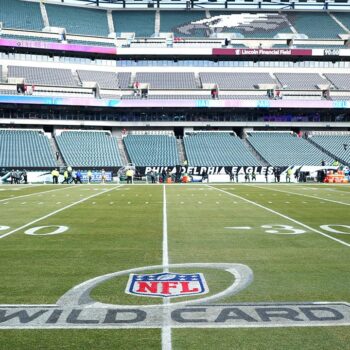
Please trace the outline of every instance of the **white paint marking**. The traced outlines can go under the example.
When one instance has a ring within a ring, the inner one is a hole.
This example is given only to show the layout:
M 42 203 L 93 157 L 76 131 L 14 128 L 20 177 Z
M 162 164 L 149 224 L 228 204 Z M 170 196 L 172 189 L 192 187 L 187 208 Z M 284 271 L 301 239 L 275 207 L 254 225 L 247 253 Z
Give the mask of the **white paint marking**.
M 334 226 L 339 227 L 343 227 L 349 229 L 350 229 L 350 226 L 348 225 L 337 224 L 333 224 L 331 225 L 321 225 L 320 228 L 329 232 L 340 234 L 350 234 L 350 232 L 345 232 L 337 230 L 331 227 Z
M 247 226 L 243 226 L 241 227 L 225 227 L 225 229 L 230 229 L 245 230 L 249 230 L 252 228 Z
M 63 190 L 69 188 L 74 188 L 72 187 L 63 187 L 65 188 L 60 188 L 47 191 L 37 192 L 36 192 L 29 194 L 23 195 L 12 197 L 13 195 L 9 198 L 1 199 L 0 202 L 4 202 L 5 201 L 10 200 L 32 196 L 42 193 L 44 194 L 49 193 L 55 191 Z
M 289 194 L 301 196 L 311 198 L 318 199 L 322 200 L 339 204 L 343 205 L 350 206 L 350 203 L 341 202 L 336 200 L 328 199 L 312 195 L 308 195 L 295 192 L 291 192 L 268 187 L 264 187 L 256 186 L 252 185 L 255 187 L 266 190 L 275 191 L 283 193 L 289 193 Z M 290 197 L 290 195 L 286 195 L 289 197 Z M 308 202 L 304 202 L 302 203 L 306 203 Z
M 0 224 L 0 232 L 2 230 L 6 230 L 10 228 L 11 227 L 7 226 L 2 225 L 2 227 Z
M 40 221 L 48 218 L 62 211 L 84 202 L 87 200 L 113 190 L 116 188 L 120 187 L 120 184 L 118 187 L 114 187 L 104 192 L 98 193 L 82 199 L 78 201 L 61 208 L 41 217 L 32 221 L 13 230 L 5 234 L 1 235 L 0 234 L 0 239 L 1 239 L 10 235 L 16 232 L 34 224 Z
M 237 195 L 215 187 L 209 185 L 210 187 L 215 189 L 226 194 L 234 197 L 239 198 L 253 205 L 261 208 L 279 216 L 284 218 L 312 231 L 321 235 L 337 242 L 348 247 L 350 247 L 350 243 L 348 243 L 336 238 L 322 232 L 307 225 L 290 217 L 264 206 L 260 204 Z
M 168 244 L 168 240 L 167 217 L 167 208 L 166 191 L 166 187 L 167 186 L 163 185 L 163 233 L 162 256 L 162 263 L 164 272 L 169 272 L 169 263 Z M 168 324 L 169 312 L 168 308 L 164 308 L 163 313 L 163 323 L 161 335 L 162 341 L 162 350 L 172 350 L 171 328 Z M 163 305 L 170 305 L 170 300 L 166 298 L 163 298 Z
M 53 235 L 59 234 L 64 232 L 68 230 L 68 228 L 67 226 L 55 225 L 50 225 L 46 226 L 41 226 L 32 228 L 25 231 L 24 233 L 28 235 L 44 236 Z M 56 227 L 58 228 L 53 231 L 45 234 L 40 234 L 36 232 L 44 228 L 48 228 L 50 227 Z

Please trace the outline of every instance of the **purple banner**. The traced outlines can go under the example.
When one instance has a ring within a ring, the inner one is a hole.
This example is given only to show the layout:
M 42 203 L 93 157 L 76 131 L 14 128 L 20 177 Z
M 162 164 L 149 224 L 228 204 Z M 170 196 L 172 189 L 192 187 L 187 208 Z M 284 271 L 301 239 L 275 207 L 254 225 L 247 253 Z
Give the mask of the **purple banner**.
M 254 49 L 247 48 L 229 49 L 221 48 L 215 49 L 215 47 L 212 51 L 212 55 L 231 56 L 246 56 L 244 55 L 253 56 L 264 55 L 275 56 L 273 55 L 280 56 L 313 56 L 313 49 L 264 49 L 260 48 Z
M 92 46 L 77 44 L 65 44 L 53 42 L 36 41 L 32 41 L 12 39 L 0 39 L 0 46 L 19 48 L 21 47 L 26 48 L 31 48 L 53 50 L 62 51 L 79 52 L 92 53 L 105 54 L 116 55 L 117 51 L 115 47 Z M 40 38 L 37 39 L 40 40 Z
M 57 105 L 78 106 L 89 106 L 112 107 L 128 108 L 141 107 L 162 107 L 177 108 L 181 107 L 194 108 L 311 108 L 322 108 L 326 109 L 337 108 L 342 108 L 346 109 L 350 108 L 350 101 L 340 100 L 341 101 L 318 100 L 241 100 L 237 99 L 233 100 L 200 100 L 196 99 L 170 100 L 163 100 L 165 99 L 156 100 L 138 99 L 140 100 L 101 99 L 82 97 L 47 97 L 15 95 L 0 95 L 0 103 L 29 104 Z

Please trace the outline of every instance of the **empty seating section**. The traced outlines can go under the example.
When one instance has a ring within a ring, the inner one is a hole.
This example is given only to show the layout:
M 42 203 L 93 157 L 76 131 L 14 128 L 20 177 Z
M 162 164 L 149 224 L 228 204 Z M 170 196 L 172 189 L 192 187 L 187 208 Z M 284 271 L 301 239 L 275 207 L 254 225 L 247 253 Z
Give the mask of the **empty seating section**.
M 331 158 L 307 141 L 306 139 L 300 138 L 289 132 L 255 132 L 250 134 L 251 135 L 248 140 L 250 143 L 263 158 L 272 166 L 289 166 L 293 165 L 297 166 L 308 165 L 320 165 L 321 161 L 324 160 L 330 162 Z
M 56 166 L 56 163 L 50 146 L 49 139 L 42 133 L 38 131 L 26 130 L 0 130 L 0 167 L 5 167 L 17 169 L 30 168 L 52 168 Z
M 350 13 L 348 12 L 337 12 L 332 14 L 348 29 L 349 31 L 350 29 Z
M 115 72 L 90 71 L 83 70 L 77 70 L 77 72 L 82 83 L 83 82 L 97 82 L 101 88 L 110 89 L 119 89 L 119 85 L 117 75 Z
M 204 37 L 208 36 L 209 32 L 207 26 L 193 24 L 193 22 L 207 18 L 205 17 L 205 12 L 201 10 L 202 11 L 160 11 L 160 32 L 173 32 L 175 37 Z
M 284 14 L 272 13 L 242 13 L 234 12 L 210 11 L 211 16 L 210 20 L 214 20 L 210 26 L 217 32 L 223 32 L 238 33 L 248 38 L 273 38 L 279 33 L 292 33 L 288 22 Z
M 63 158 L 67 165 L 74 167 L 116 167 L 122 165 L 116 138 L 110 136 L 110 134 L 102 132 L 76 131 L 63 131 L 60 135 L 56 136 L 57 143 Z
M 130 87 L 131 75 L 131 73 L 127 72 L 120 72 L 117 74 L 118 78 L 119 85 L 121 89 L 126 89 Z
M 225 72 L 221 73 L 210 72 L 206 73 L 199 73 L 200 79 L 202 84 L 217 84 L 221 90 L 240 89 L 252 89 L 256 88 L 260 84 L 276 84 L 272 77 L 267 73 L 233 73 Z
M 299 34 L 304 34 L 311 38 L 322 38 L 324 39 L 339 38 L 337 34 L 346 33 L 344 29 L 339 26 L 328 13 L 324 12 L 317 13 L 313 12 L 304 13 L 294 12 L 287 15 L 289 20 Z
M 67 69 L 42 68 L 36 67 L 9 66 L 8 66 L 8 77 L 21 78 L 25 78 L 25 83 L 29 84 L 42 85 L 59 86 L 76 87 L 77 84 L 72 74 L 71 70 Z
M 2 22 L 4 28 L 13 28 L 33 30 L 41 31 L 43 27 L 43 23 L 39 3 L 28 2 L 24 1 L 14 0 L 1 0 L 0 9 L 0 22 Z
M 155 11 L 113 11 L 112 13 L 113 17 L 114 29 L 116 33 L 129 32 L 135 32 L 136 37 L 149 37 L 153 35 L 155 31 Z
M 0 39 L 12 39 L 19 40 L 38 41 L 53 42 L 57 42 L 59 41 L 58 38 L 49 37 L 37 36 L 16 35 L 10 34 L 1 34 L 0 37 Z
M 128 154 L 132 163 L 133 163 L 137 166 L 175 166 L 180 164 L 179 158 L 177 150 L 176 139 L 174 136 L 162 135 L 128 135 L 123 139 Z
M 151 89 L 196 89 L 195 77 L 194 73 L 184 73 L 162 72 L 140 72 L 136 74 L 135 80 L 140 83 L 148 83 Z
M 107 12 L 104 10 L 81 8 L 61 5 L 45 4 L 49 20 L 50 26 L 66 28 L 67 33 L 96 36 L 108 36 L 109 32 L 107 18 Z
M 313 90 L 318 89 L 317 85 L 330 85 L 328 81 L 322 78 L 319 74 L 315 73 L 276 73 L 274 74 L 280 83 L 283 88 L 294 90 Z
M 184 145 L 188 162 L 190 166 L 256 166 L 260 165 L 259 161 L 246 149 L 241 138 L 236 137 L 229 133 L 219 132 L 203 132 L 201 133 L 196 133 L 184 137 Z
M 350 90 L 350 74 L 348 74 L 326 73 L 325 76 L 337 89 L 342 90 Z
M 350 164 L 350 133 L 347 135 L 316 135 L 312 136 L 311 140 L 332 154 L 337 158 L 341 159 L 342 162 Z
M 68 39 L 68 43 L 71 44 L 77 44 L 91 46 L 102 46 L 111 47 L 115 47 L 115 46 L 114 42 L 108 42 L 94 41 L 80 40 L 72 39 Z

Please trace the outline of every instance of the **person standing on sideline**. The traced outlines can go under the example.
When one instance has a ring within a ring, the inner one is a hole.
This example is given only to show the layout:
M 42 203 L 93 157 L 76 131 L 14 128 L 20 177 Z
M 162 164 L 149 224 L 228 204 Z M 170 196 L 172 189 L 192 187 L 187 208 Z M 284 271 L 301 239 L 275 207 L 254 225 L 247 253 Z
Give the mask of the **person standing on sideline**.
M 92 181 L 92 174 L 91 170 L 88 170 L 87 175 L 88 183 L 90 184 Z
M 167 175 L 167 173 L 164 167 L 161 174 L 162 176 L 162 182 L 165 183 L 166 181 Z
M 76 172 L 74 169 L 72 172 L 72 181 L 71 182 L 75 181 L 73 182 L 76 184 L 77 183 L 76 180 Z
M 25 184 L 28 184 L 28 181 L 27 172 L 24 168 L 22 175 L 23 175 L 23 179 Z
M 252 181 L 256 181 L 256 174 L 254 170 L 253 169 L 252 176 Z
M 64 179 L 62 183 L 61 184 L 67 183 L 68 184 L 69 175 L 68 174 L 68 170 L 65 170 L 63 175 Z
M 126 172 L 127 182 L 127 184 L 132 184 L 133 182 L 133 177 L 134 173 L 132 169 L 128 169 Z
M 101 182 L 104 183 L 106 182 L 106 174 L 104 169 L 102 169 L 101 172 Z
M 73 182 L 72 173 L 73 170 L 71 166 L 69 166 L 67 167 L 68 175 L 68 181 L 66 182 L 71 183 Z
M 59 173 L 57 169 L 55 169 L 51 172 L 53 184 L 58 184 L 58 181 Z
M 290 167 L 287 171 L 286 180 L 286 182 L 289 182 L 290 184 L 291 180 L 292 170 Z
M 80 182 L 78 183 L 82 184 L 82 174 L 80 170 L 78 170 L 76 174 L 76 183 Z

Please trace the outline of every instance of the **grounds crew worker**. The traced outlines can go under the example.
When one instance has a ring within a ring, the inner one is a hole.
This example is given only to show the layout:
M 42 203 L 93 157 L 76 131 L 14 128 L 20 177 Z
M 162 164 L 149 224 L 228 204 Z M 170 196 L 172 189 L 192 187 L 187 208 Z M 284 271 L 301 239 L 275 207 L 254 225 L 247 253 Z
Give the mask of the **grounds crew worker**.
M 88 182 L 89 183 L 91 183 L 92 179 L 92 174 L 91 170 L 88 170 L 87 174 Z
M 51 174 L 53 179 L 53 184 L 58 184 L 58 181 L 59 173 L 57 169 L 54 169 Z
M 68 170 L 65 170 L 63 175 L 64 179 L 65 180 L 61 183 L 64 184 L 62 183 L 67 183 L 68 185 L 68 178 L 69 178 L 68 174 Z
M 128 169 L 126 172 L 127 182 L 127 184 L 132 183 L 133 183 L 133 177 L 134 173 L 132 169 Z

